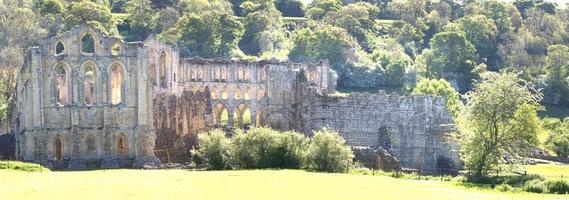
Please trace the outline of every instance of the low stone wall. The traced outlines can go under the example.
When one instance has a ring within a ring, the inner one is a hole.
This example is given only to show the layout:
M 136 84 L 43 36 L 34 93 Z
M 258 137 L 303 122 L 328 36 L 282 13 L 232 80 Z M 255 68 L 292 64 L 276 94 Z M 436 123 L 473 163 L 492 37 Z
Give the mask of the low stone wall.
M 310 93 L 303 99 L 304 109 L 303 118 L 305 126 L 303 130 L 318 130 L 324 128 L 337 129 L 349 146 L 360 146 L 382 148 L 397 157 L 404 168 L 420 169 L 424 173 L 437 173 L 437 160 L 441 157 L 449 158 L 455 162 L 460 163 L 457 146 L 445 139 L 446 134 L 454 131 L 453 121 L 444 104 L 444 98 L 427 95 L 415 95 L 407 96 L 361 93 L 353 93 L 345 97 L 339 97 L 316 93 Z

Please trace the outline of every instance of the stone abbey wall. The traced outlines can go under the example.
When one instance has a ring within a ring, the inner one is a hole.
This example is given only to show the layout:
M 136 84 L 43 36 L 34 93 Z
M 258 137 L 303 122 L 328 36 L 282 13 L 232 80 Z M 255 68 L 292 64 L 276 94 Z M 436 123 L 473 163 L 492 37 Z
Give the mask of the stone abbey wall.
M 345 97 L 336 97 L 319 94 L 310 95 L 304 108 L 308 111 L 304 115 L 306 129 L 310 130 L 319 129 L 324 127 L 337 130 L 350 146 L 378 147 L 385 149 L 398 158 L 401 163 L 402 167 L 418 169 L 427 173 L 436 172 L 439 157 L 451 158 L 457 166 L 460 162 L 458 153 L 451 144 L 447 144 L 445 138 L 446 134 L 454 131 L 453 121 L 444 104 L 444 98 L 427 95 L 418 95 L 406 96 L 377 94 L 353 93 Z
M 126 43 L 118 38 L 106 36 L 89 26 L 78 26 L 59 36 L 47 39 L 41 46 L 30 49 L 19 75 L 15 94 L 16 106 L 13 122 L 16 141 L 16 154 L 19 159 L 42 163 L 57 168 L 127 167 L 160 162 L 183 162 L 189 160 L 188 151 L 194 144 L 197 134 L 218 127 L 228 127 L 249 128 L 257 126 L 267 126 L 281 130 L 297 130 L 309 135 L 315 130 L 330 128 L 338 130 L 349 145 L 379 148 L 385 150 L 384 154 L 396 156 L 404 167 L 420 169 L 425 172 L 432 172 L 436 169 L 438 157 L 451 158 L 455 163 L 459 163 L 455 147 L 444 142 L 444 134 L 453 131 L 452 120 L 446 110 L 442 98 L 430 96 L 403 96 L 380 94 L 352 94 L 346 97 L 333 96 L 336 80 L 327 62 L 301 63 L 270 61 L 249 61 L 193 58 L 180 58 L 177 46 L 164 44 L 152 38 L 142 42 Z

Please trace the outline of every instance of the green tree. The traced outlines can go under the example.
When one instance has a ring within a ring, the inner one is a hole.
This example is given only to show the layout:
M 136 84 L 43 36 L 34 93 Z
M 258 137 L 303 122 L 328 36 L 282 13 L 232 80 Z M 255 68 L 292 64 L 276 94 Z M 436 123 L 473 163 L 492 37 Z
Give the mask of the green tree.
M 323 18 L 330 12 L 334 11 L 338 11 L 342 8 L 342 4 L 341 0 L 314 0 L 309 6 L 306 13 L 309 18 L 315 20 L 319 20 Z
M 553 45 L 548 47 L 546 62 L 547 76 L 551 84 L 555 87 L 567 87 L 567 78 L 569 75 L 569 47 L 564 45 Z
M 568 134 L 566 129 L 562 132 L 553 134 L 547 139 L 546 144 L 546 148 L 554 152 L 560 157 L 567 158 L 569 155 L 569 132 Z
M 283 16 L 288 17 L 303 17 L 305 13 L 305 7 L 303 3 L 301 1 L 297 0 L 275 0 L 276 8 L 281 12 Z
M 279 58 L 285 57 L 289 47 L 286 39 L 282 15 L 276 8 L 273 0 L 250 0 L 241 4 L 241 7 L 245 15 L 244 21 L 245 27 L 245 32 L 239 43 L 240 50 L 249 55 L 258 56 L 268 58 L 276 57 Z
M 67 15 L 65 19 L 67 28 L 70 28 L 76 25 L 89 24 L 96 27 L 100 30 L 107 34 L 118 36 L 119 34 L 116 24 L 118 22 L 112 18 L 111 12 L 109 7 L 105 5 L 96 3 L 89 1 L 79 1 L 77 2 L 72 2 L 68 7 L 67 11 Z
M 150 34 L 155 33 L 154 30 L 155 24 L 153 20 L 155 15 L 155 11 L 151 7 L 149 0 L 134 0 L 126 2 L 125 9 L 129 15 L 127 19 L 129 27 L 129 30 L 126 35 L 123 35 L 127 40 L 132 41 L 142 41 L 146 39 Z
M 169 29 L 163 32 L 159 35 L 159 39 L 171 43 L 177 43 L 181 50 L 182 56 L 198 56 L 206 58 L 220 57 L 225 58 L 230 58 L 238 53 L 238 49 L 237 44 L 243 32 L 243 26 L 235 17 L 231 15 L 231 9 L 228 3 L 224 1 L 188 0 L 180 2 L 179 9 L 183 10 L 185 14 Z
M 476 50 L 478 54 L 481 58 L 486 58 L 490 62 L 492 62 L 491 66 L 494 66 L 497 54 L 497 28 L 492 20 L 482 15 L 474 15 L 470 16 L 466 16 L 457 20 L 450 24 L 445 27 L 445 31 L 454 31 L 463 34 L 468 41 L 475 46 Z
M 463 105 L 459 97 L 459 93 L 455 90 L 449 82 L 443 79 L 425 79 L 420 80 L 417 84 L 413 90 L 413 94 L 428 94 L 441 96 L 445 98 L 445 103 L 446 107 L 449 112 L 455 119 L 458 117 Z
M 506 163 L 515 164 L 518 157 L 527 154 L 531 145 L 537 145 L 538 141 L 537 136 L 540 126 L 540 121 L 537 115 L 537 109 L 540 107 L 541 93 L 529 89 L 529 85 L 521 80 L 514 74 L 505 73 L 484 81 L 476 85 L 473 91 L 467 93 L 466 96 L 467 103 L 464 112 L 458 120 L 462 139 L 462 147 L 461 151 L 465 161 L 466 167 L 476 177 L 486 176 L 501 166 Z M 507 154 L 508 162 L 503 159 Z
M 425 50 L 422 55 L 417 57 L 417 69 L 424 77 L 431 78 L 445 78 L 453 80 L 457 80 L 460 87 L 460 90 L 465 91 L 471 87 L 472 79 L 478 78 L 478 74 L 486 69 L 477 66 L 478 58 L 475 47 L 467 40 L 464 35 L 454 32 L 442 32 L 435 35 L 431 40 L 430 45 L 430 49 Z
M 351 36 L 355 38 L 363 49 L 370 51 L 372 50 L 372 46 L 370 44 L 372 40 L 376 38 L 376 34 L 379 30 L 377 25 L 375 24 L 375 20 L 378 15 L 379 11 L 378 7 L 368 3 L 362 2 L 357 2 L 359 3 L 354 3 L 343 6 L 340 10 L 336 11 L 332 11 L 327 14 L 322 20 L 322 21 L 335 26 L 340 27 L 346 30 Z

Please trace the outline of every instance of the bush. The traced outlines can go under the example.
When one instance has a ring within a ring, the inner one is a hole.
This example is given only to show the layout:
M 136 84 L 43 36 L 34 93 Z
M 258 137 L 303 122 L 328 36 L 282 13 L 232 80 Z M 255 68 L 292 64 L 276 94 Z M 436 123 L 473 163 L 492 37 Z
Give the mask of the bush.
M 231 140 L 225 136 L 225 133 L 220 129 L 216 129 L 209 132 L 210 133 L 200 134 L 198 137 L 198 148 L 191 151 L 192 161 L 198 165 L 206 165 L 208 169 L 220 170 L 223 169 L 229 169 L 230 167 L 229 163 L 231 156 L 230 152 L 231 144 Z
M 502 192 L 506 192 L 513 191 L 514 189 L 513 187 L 507 184 L 499 184 L 501 185 L 497 185 L 494 189 Z
M 534 180 L 527 182 L 523 188 L 524 191 L 536 193 L 542 193 L 546 192 L 546 188 L 544 182 L 541 180 L 535 179 L 537 180 Z
M 271 167 L 271 160 L 269 152 L 271 146 L 275 146 L 277 131 L 267 128 L 256 128 L 250 130 L 246 133 L 242 130 L 238 130 L 233 140 L 233 149 L 232 153 L 234 157 L 235 162 L 239 167 L 244 168 L 266 168 Z
M 28 163 L 17 161 L 0 161 L 0 170 L 7 169 L 11 170 L 15 170 L 29 172 L 49 172 L 50 170 L 41 166 L 41 165 L 33 163 Z
M 287 132 L 281 133 L 275 130 L 267 128 L 256 128 L 250 130 L 246 133 L 240 130 L 236 134 L 232 144 L 235 163 L 240 167 L 245 168 L 284 168 L 299 169 L 305 165 L 306 157 L 306 151 L 308 148 L 308 140 L 303 134 L 295 132 Z
M 307 152 L 309 141 L 303 134 L 296 132 L 289 131 L 289 132 L 280 133 L 276 139 L 276 141 L 271 143 L 269 152 L 271 161 L 271 167 L 294 169 L 299 169 L 305 166 Z
M 351 164 L 354 157 L 352 150 L 346 145 L 344 140 L 337 132 L 324 129 L 326 130 L 315 132 L 308 150 L 308 158 L 310 161 L 310 167 L 319 171 L 336 172 L 342 172 L 346 171 L 349 165 Z
M 565 194 L 569 193 L 569 182 L 565 180 L 548 180 L 546 181 L 545 182 L 545 186 L 547 187 L 547 191 L 548 193 L 559 194 Z

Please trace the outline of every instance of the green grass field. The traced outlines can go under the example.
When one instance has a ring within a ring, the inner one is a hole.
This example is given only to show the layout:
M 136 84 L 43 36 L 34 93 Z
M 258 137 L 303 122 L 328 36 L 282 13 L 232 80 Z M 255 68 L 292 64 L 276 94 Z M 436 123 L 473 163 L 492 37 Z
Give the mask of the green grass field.
M 541 164 L 539 165 L 528 165 L 524 166 L 524 167 L 528 174 L 537 174 L 545 178 L 560 178 L 569 179 L 569 165 L 549 164 Z
M 454 200 L 463 199 L 569 199 L 569 195 L 542 195 L 527 193 L 504 193 L 489 189 L 469 188 L 460 185 L 456 182 L 407 180 L 381 176 L 342 174 L 314 173 L 301 171 L 287 170 L 215 171 L 159 170 L 102 170 L 92 171 L 31 173 L 12 170 L 0 170 L 0 200 L 45 199 L 162 199 L 296 199 L 411 199 L 415 200 L 422 199 Z

